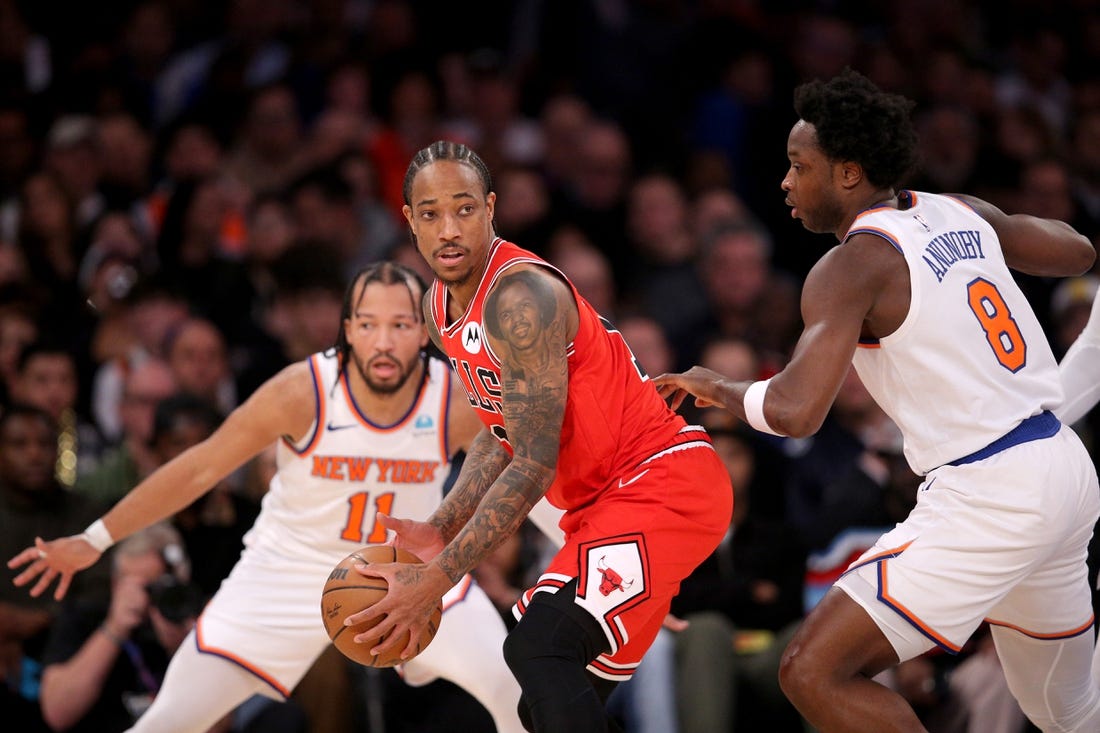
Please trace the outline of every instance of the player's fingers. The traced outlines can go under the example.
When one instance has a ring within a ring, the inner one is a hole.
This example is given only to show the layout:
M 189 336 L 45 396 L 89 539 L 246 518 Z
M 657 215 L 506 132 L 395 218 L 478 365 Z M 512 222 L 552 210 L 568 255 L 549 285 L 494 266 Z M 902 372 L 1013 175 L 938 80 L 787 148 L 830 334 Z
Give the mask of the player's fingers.
M 57 574 L 57 572 L 51 568 L 47 568 L 42 574 L 38 581 L 29 592 L 32 597 L 37 597 L 43 593 L 53 581 Z
M 26 585 L 38 576 L 45 568 L 45 564 L 40 561 L 36 561 L 13 579 L 13 584 L 19 587 Z
M 54 594 L 54 599 L 58 601 L 62 600 L 68 591 L 72 578 L 72 574 L 68 573 L 62 573 L 57 587 Z
M 384 599 L 376 603 L 346 617 L 343 624 L 350 626 L 367 623 L 381 616 L 383 620 L 378 623 L 389 625 L 393 623 L 385 620 L 385 615 L 384 610 L 379 611 L 379 605 L 384 603 Z M 372 637 L 377 633 L 372 625 L 371 632 Z
M 402 626 L 395 625 L 384 633 L 378 639 L 378 643 L 370 649 L 371 654 L 379 656 L 387 654 L 392 650 L 396 650 L 400 648 L 402 639 L 405 637 L 405 631 L 410 629 L 410 627 Z M 410 644 L 401 650 L 400 654 L 401 658 L 408 658 L 415 654 L 415 644 Z M 417 633 L 409 638 L 419 638 L 419 633 Z M 412 649 L 408 649 L 411 645 Z
M 13 569 L 40 558 L 40 556 L 37 548 L 31 547 L 24 550 L 7 561 L 7 567 Z M 21 583 L 16 582 L 16 585 L 21 585 Z
M 345 623 L 351 622 L 353 618 L 361 618 L 365 620 L 355 623 L 366 623 L 370 626 L 354 636 L 353 641 L 358 644 L 371 643 L 378 643 L 380 638 L 384 640 L 392 634 L 395 623 L 383 615 L 377 623 L 370 623 L 372 616 L 366 614 L 370 609 L 365 609 L 353 616 L 349 616 Z M 374 647 L 370 653 L 377 654 Z M 387 647 L 392 645 L 386 645 L 383 641 L 382 645 Z
M 670 408 L 674 411 L 679 409 L 688 393 L 681 389 L 677 389 L 670 400 Z

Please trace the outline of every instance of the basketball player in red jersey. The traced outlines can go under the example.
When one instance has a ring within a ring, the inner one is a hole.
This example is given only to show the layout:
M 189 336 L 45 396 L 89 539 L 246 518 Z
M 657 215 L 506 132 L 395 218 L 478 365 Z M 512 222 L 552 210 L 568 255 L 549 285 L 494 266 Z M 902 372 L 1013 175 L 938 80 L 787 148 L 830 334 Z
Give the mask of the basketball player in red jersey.
M 391 590 L 380 603 L 348 619 L 349 623 L 378 618 L 385 639 L 375 650 L 390 649 L 407 629 L 416 639 L 440 596 L 516 529 L 541 496 L 565 511 L 560 523 L 567 541 L 535 586 L 524 593 L 514 609 L 519 621 L 504 643 L 505 657 L 522 690 L 520 715 L 529 731 L 583 733 L 610 729 L 604 703 L 616 683 L 629 678 L 659 629 L 681 581 L 719 544 L 733 511 L 730 480 L 702 428 L 688 425 L 666 406 L 618 332 L 593 310 L 559 271 L 529 252 L 494 235 L 493 218 L 496 199 L 485 164 L 464 145 L 440 140 L 416 154 L 405 175 L 404 210 L 415 244 L 437 277 L 424 302 L 429 331 L 448 356 L 485 428 L 474 442 L 454 489 L 426 523 L 384 518 L 385 525 L 397 531 L 396 544 L 430 560 L 424 564 L 360 567 L 364 574 L 387 578 Z

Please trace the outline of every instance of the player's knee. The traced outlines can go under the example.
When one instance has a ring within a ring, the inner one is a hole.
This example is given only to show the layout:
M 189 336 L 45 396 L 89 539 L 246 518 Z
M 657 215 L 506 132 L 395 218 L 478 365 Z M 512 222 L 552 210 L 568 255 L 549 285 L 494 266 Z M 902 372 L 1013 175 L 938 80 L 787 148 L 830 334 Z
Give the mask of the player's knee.
M 541 659 L 552 659 L 585 665 L 603 650 L 606 640 L 599 634 L 586 626 L 577 616 L 585 612 L 570 613 L 551 604 L 539 602 L 531 604 L 521 621 L 506 637 L 503 648 L 505 661 L 516 677 L 521 680 L 532 664 Z M 590 626 L 596 626 L 594 620 Z
M 817 682 L 817 674 L 809 657 L 795 639 L 789 644 L 782 654 L 779 667 L 779 680 L 780 686 L 785 695 L 795 704 L 808 693 L 813 691 Z

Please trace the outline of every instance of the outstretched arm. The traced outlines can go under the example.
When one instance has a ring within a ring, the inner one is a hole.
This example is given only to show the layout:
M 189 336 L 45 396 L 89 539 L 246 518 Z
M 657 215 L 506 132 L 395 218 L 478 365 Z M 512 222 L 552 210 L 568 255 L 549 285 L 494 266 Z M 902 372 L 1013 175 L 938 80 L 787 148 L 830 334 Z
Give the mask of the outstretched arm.
M 309 365 L 303 362 L 285 369 L 262 386 L 243 404 L 235 410 L 211 436 L 164 465 L 135 487 L 101 519 L 111 541 L 117 541 L 186 507 L 249 459 L 283 435 L 301 438 L 313 423 L 316 403 Z M 37 538 L 36 544 L 8 561 L 8 567 L 28 566 L 13 580 L 18 587 L 38 579 L 29 592 L 37 597 L 58 577 L 59 581 L 54 595 L 58 600 L 65 595 L 74 573 L 91 566 L 102 552 L 90 543 L 84 534 L 47 542 Z
M 821 426 L 848 371 L 862 330 L 868 323 L 877 300 L 896 288 L 896 278 L 908 275 L 898 253 L 878 237 L 858 234 L 843 245 L 835 247 L 819 260 L 806 278 L 802 295 L 802 313 L 805 326 L 787 366 L 767 382 L 734 382 L 710 370 L 694 367 L 686 373 L 659 375 L 654 382 L 662 396 L 671 399 L 672 407 L 677 408 L 688 394 L 694 396 L 698 406 L 721 406 L 760 430 L 786 436 L 803 437 L 815 433 Z

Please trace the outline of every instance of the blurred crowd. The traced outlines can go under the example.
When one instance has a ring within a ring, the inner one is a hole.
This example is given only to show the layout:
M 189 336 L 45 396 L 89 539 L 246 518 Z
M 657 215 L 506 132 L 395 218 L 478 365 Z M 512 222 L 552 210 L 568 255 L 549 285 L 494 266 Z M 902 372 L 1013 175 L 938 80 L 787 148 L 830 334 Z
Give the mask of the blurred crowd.
M 9 558 L 37 534 L 77 532 L 153 469 L 207 435 L 230 410 L 279 369 L 335 343 L 345 281 L 365 263 L 392 257 L 431 275 L 410 242 L 400 213 L 404 172 L 413 153 L 439 138 L 458 140 L 478 151 L 493 173 L 498 233 L 553 262 L 625 337 L 650 375 L 703 364 L 736 379 L 765 379 L 784 364 L 800 331 L 801 278 L 831 243 L 791 220 L 780 189 L 795 85 L 852 67 L 915 101 L 922 156 L 907 185 L 920 190 L 974 193 L 1006 209 L 1064 220 L 1098 243 L 1100 230 L 1100 2 L 952 0 L 898 3 L 735 0 L 485 0 L 474 7 L 409 0 L 121 0 L 104 4 L 0 0 L 0 557 Z M 918 481 L 901 458 L 899 434 L 852 374 L 821 431 L 809 440 L 780 440 L 748 431 L 721 415 L 701 413 L 733 475 L 738 507 L 727 541 L 685 586 L 674 612 L 694 623 L 654 648 L 660 675 L 644 675 L 617 700 L 627 730 L 693 733 L 804 729 L 778 691 L 773 665 L 790 630 L 852 557 L 909 510 Z M 960 658 L 922 657 L 883 681 L 904 692 L 935 732 L 1019 733 L 1026 725 L 1004 690 L 994 653 L 980 634 Z M 267 456 L 172 519 L 200 591 L 210 594 L 235 561 L 273 469 Z M 317 732 L 444 730 L 468 701 L 435 685 L 418 697 L 380 673 L 343 670 L 351 716 L 335 723 L 329 705 L 304 703 Z M 0 583 L 0 707 L 40 701 L 35 671 L 50 660 L 57 606 Z M 1066 281 L 1019 277 L 1059 357 L 1081 330 L 1100 283 L 1100 271 Z M 540 567 L 539 538 L 519 536 L 480 575 L 507 619 L 512 598 Z M 1100 459 L 1100 415 L 1075 426 Z M 434 708 L 440 723 L 407 717 Z

